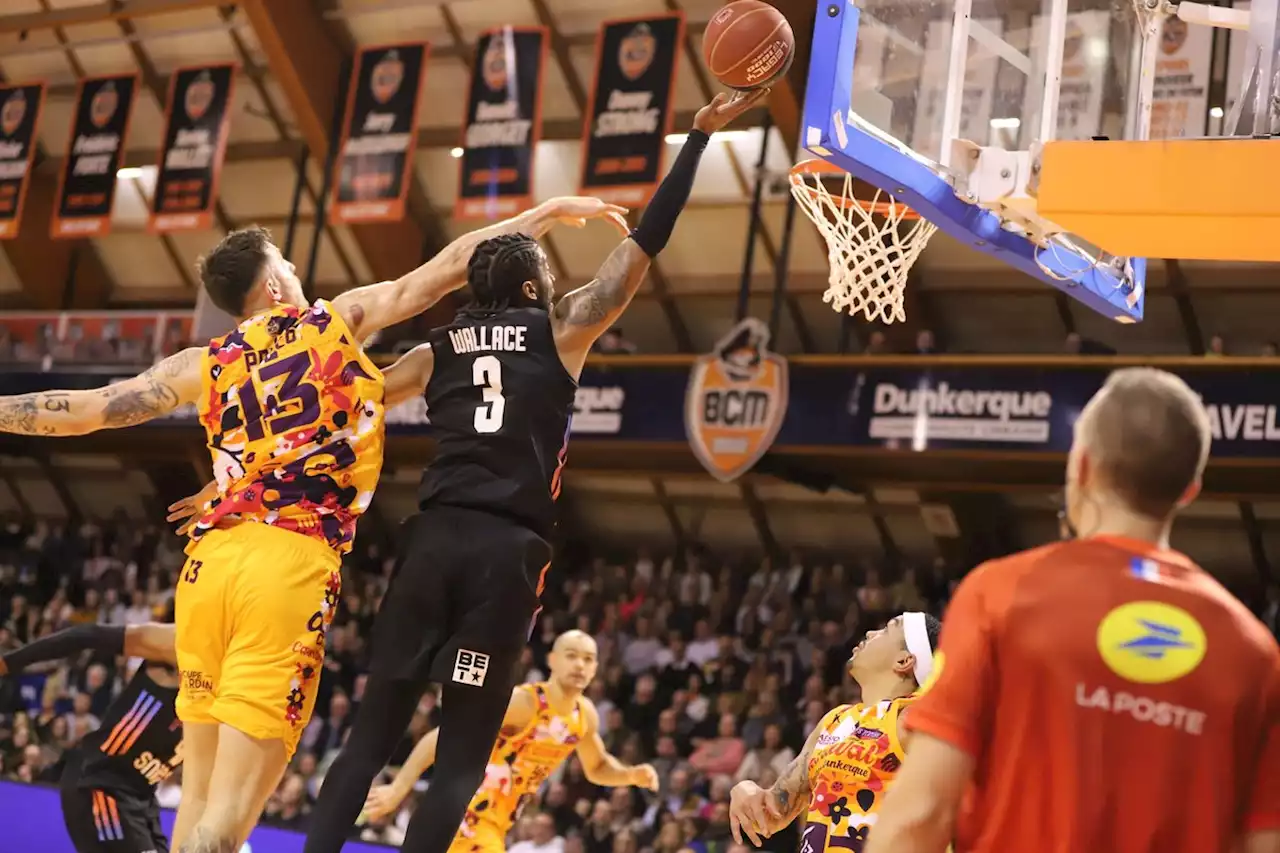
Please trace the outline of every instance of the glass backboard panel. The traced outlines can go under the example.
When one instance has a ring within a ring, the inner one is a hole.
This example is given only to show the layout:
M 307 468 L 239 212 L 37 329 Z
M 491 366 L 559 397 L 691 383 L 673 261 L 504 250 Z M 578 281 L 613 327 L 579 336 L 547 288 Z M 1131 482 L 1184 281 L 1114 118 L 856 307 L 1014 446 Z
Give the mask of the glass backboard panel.
M 1060 39 L 1051 39 L 1052 5 L 1048 0 L 974 0 L 964 50 L 963 77 L 959 85 L 951 51 L 956 0 L 859 0 L 860 22 L 853 66 L 850 107 L 859 118 L 935 163 L 944 162 L 947 146 L 946 109 L 949 92 L 956 106 L 955 136 L 983 145 L 1026 150 L 1044 135 L 1041 119 L 1045 97 L 1045 73 L 1052 56 L 1051 41 L 1060 43 L 1062 62 L 1053 133 L 1055 139 L 1126 138 L 1126 119 L 1135 102 L 1137 21 L 1130 0 L 1068 0 Z M 1175 18 L 1164 23 L 1155 70 L 1150 138 L 1197 137 L 1211 133 L 1213 105 L 1209 101 L 1214 39 L 1212 28 L 1188 25 Z

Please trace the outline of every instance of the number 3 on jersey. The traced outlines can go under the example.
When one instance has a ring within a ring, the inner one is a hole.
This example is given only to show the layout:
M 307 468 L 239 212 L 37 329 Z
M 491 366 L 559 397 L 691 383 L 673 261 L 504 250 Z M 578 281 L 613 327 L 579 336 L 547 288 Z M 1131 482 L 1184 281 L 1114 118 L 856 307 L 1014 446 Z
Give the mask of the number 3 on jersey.
M 485 355 L 477 358 L 473 363 L 473 384 L 482 389 L 482 398 L 484 402 L 476 408 L 474 419 L 474 428 L 477 433 L 484 434 L 496 433 L 502 428 L 505 409 L 505 399 L 502 393 L 501 361 L 494 355 Z

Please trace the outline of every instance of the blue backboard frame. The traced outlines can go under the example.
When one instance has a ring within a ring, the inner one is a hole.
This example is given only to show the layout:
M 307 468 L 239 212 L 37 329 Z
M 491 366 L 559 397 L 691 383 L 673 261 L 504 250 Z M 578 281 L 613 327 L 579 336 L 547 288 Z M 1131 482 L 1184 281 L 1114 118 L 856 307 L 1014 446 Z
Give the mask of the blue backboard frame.
M 813 154 L 894 196 L 952 237 L 1053 286 L 1102 315 L 1123 322 L 1139 322 L 1144 315 L 1146 259 L 1130 259 L 1131 283 L 1117 276 L 1109 266 L 1093 265 L 1091 259 L 1060 246 L 1043 249 L 1023 235 L 1003 229 L 999 215 L 959 198 L 949 182 L 925 164 L 844 119 L 850 109 L 860 11 L 851 0 L 818 0 L 800 139 L 803 146 Z M 1130 306 L 1135 289 L 1138 296 Z M 837 114 L 842 117 L 837 128 Z

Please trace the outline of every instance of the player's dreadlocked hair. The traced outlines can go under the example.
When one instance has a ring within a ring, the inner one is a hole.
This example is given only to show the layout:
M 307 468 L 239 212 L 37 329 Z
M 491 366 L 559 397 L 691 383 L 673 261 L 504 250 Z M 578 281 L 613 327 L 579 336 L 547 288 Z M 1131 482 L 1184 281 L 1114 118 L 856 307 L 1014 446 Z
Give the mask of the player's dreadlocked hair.
M 497 236 L 481 242 L 475 249 L 468 264 L 467 281 L 473 299 L 465 310 L 474 313 L 490 313 L 514 306 L 531 304 L 522 290 L 524 282 L 539 279 L 541 259 L 538 242 L 528 234 L 516 233 Z

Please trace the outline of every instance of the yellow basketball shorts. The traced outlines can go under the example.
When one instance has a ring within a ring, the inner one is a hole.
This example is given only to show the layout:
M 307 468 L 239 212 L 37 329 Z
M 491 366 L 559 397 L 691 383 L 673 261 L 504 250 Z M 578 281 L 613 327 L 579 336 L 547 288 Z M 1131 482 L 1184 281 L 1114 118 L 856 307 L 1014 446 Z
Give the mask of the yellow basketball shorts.
M 472 829 L 472 835 L 466 837 L 460 832 L 456 835 L 446 853 L 505 853 L 505 832 L 497 827 L 486 822 L 479 822 Z
M 181 678 L 176 706 L 178 717 L 187 723 L 223 723 L 257 739 L 282 739 L 291 757 L 312 713 L 325 651 L 325 635 L 339 603 L 341 585 L 339 556 L 319 540 L 261 523 L 247 523 L 211 530 L 188 548 L 188 557 L 177 582 L 175 609 L 177 659 Z

